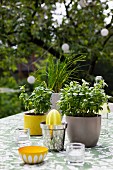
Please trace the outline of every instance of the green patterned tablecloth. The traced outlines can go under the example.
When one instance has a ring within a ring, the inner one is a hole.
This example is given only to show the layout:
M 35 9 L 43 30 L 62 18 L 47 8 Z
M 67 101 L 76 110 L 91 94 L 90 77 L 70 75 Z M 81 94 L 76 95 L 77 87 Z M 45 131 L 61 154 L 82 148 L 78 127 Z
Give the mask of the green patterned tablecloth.
M 110 112 L 107 120 L 106 116 L 102 118 L 102 126 L 100 138 L 97 146 L 93 148 L 86 148 L 85 151 L 85 163 L 82 167 L 72 166 L 68 165 L 66 162 L 66 155 L 65 151 L 63 152 L 57 153 L 53 152 L 49 152 L 46 159 L 43 163 L 34 165 L 28 165 L 23 163 L 19 156 L 18 151 L 18 146 L 15 142 L 13 135 L 14 131 L 17 127 L 19 127 L 23 126 L 23 113 L 12 116 L 6 118 L 0 119 L 0 170 L 36 170 L 34 169 L 43 170 L 102 170 L 113 170 L 113 111 L 111 114 Z M 31 137 L 31 141 L 32 145 L 40 145 L 42 142 L 42 137 Z

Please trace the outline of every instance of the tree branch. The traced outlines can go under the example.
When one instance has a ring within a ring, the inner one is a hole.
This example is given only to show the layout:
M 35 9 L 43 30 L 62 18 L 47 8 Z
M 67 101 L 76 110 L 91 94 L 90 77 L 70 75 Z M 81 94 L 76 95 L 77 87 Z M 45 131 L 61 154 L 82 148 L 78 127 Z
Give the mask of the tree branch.
M 3 0 L 0 0 L 1 5 L 3 2 Z
M 40 39 L 35 38 L 34 39 L 32 35 L 30 35 L 31 39 L 31 43 L 32 42 L 37 45 L 44 49 L 45 50 L 46 50 L 54 56 L 62 61 L 63 61 L 65 57 L 64 56 L 64 55 L 61 56 L 60 52 L 54 49 L 54 48 L 47 45 Z
M 104 48 L 105 46 L 109 40 L 113 35 L 113 33 L 111 34 L 110 34 L 104 42 L 103 45 Z
M 91 60 L 88 71 L 88 74 L 91 75 L 93 74 L 96 63 L 97 59 L 98 61 L 98 56 L 97 58 L 96 54 L 92 54 L 91 58 L 92 56 Z
M 76 27 L 76 25 L 73 21 L 72 17 L 70 16 L 68 11 L 69 7 L 72 2 L 72 0 L 70 2 L 67 6 L 66 4 L 66 0 L 64 0 L 64 4 L 66 11 L 66 15 L 67 17 L 71 22 L 74 27 Z
M 38 4 L 38 0 L 36 0 L 35 3 L 34 7 L 35 5 L 35 9 L 32 15 L 32 19 L 34 17 L 37 11 Z

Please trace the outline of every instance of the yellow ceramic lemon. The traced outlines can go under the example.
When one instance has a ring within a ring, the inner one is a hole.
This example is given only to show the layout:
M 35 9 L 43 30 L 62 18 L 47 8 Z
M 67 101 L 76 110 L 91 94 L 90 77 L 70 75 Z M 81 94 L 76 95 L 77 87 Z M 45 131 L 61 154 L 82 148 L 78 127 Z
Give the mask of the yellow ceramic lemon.
M 47 114 L 46 119 L 46 124 L 51 125 L 61 125 L 61 114 L 55 109 L 53 109 Z

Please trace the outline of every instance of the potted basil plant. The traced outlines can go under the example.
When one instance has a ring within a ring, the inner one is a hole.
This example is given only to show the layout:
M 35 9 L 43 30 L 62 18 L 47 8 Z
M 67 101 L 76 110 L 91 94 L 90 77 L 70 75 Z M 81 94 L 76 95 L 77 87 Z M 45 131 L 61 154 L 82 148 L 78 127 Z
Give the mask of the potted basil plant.
M 52 93 L 52 91 L 51 90 L 47 88 L 45 84 L 41 85 L 37 86 L 39 87 L 35 87 L 35 89 L 29 94 L 26 92 L 25 85 L 20 87 L 21 91 L 19 98 L 23 103 L 25 107 L 25 110 L 28 110 L 28 112 L 24 114 L 24 128 L 29 128 L 30 130 L 30 135 L 42 135 L 42 131 L 40 127 L 40 123 L 44 121 L 46 121 L 46 114 L 49 110 L 51 106 L 50 100 Z
M 99 115 L 98 112 L 104 108 L 102 107 L 105 102 L 106 104 L 108 100 L 108 96 L 105 94 L 104 87 L 106 84 L 103 79 L 101 79 L 95 83 L 94 82 L 94 86 L 90 86 L 90 84 L 84 80 L 82 80 L 82 84 L 79 84 L 81 83 L 75 81 L 71 81 L 69 85 L 65 85 L 65 86 L 61 91 L 60 95 L 60 99 L 58 102 L 58 104 L 60 108 L 61 111 L 62 109 L 62 115 L 66 115 L 66 120 L 68 124 L 67 130 L 67 134 L 70 141 L 71 142 L 79 142 L 84 143 L 86 147 L 92 147 L 96 145 L 98 141 L 100 133 L 101 125 L 101 115 Z M 109 112 L 109 106 L 108 108 L 107 106 L 108 110 Z

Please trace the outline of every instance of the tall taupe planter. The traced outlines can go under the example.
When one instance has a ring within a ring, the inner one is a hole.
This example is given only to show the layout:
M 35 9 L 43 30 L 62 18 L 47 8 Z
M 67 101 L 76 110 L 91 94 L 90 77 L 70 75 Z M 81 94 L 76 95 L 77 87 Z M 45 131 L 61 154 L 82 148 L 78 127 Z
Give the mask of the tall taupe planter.
M 55 109 L 58 110 L 59 109 L 57 105 L 57 101 L 58 101 L 60 97 L 59 93 L 52 93 L 51 99 L 50 99 L 52 106 L 51 104 L 51 109 Z
M 100 115 L 96 117 L 78 117 L 66 116 L 66 120 L 68 124 L 67 130 L 67 134 L 70 142 L 79 142 L 85 144 L 86 147 L 92 147 L 96 146 L 97 143 L 99 138 L 101 126 L 101 117 Z

